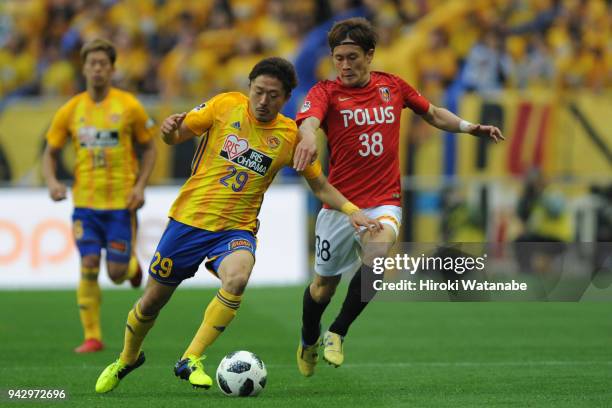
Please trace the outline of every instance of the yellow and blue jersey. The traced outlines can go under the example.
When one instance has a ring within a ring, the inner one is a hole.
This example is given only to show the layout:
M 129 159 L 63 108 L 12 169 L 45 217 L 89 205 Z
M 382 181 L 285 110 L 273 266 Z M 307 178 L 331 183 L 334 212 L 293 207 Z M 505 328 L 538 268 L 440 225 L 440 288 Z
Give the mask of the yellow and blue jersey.
M 127 208 L 127 198 L 136 180 L 139 168 L 134 148 L 134 142 L 142 144 L 149 142 L 153 138 L 152 123 L 142 106 L 132 94 L 112 87 L 104 100 L 98 103 L 92 100 L 87 92 L 80 93 L 72 98 L 58 110 L 46 136 L 49 146 L 60 148 L 70 139 L 76 153 L 75 178 L 73 189 L 74 206 L 102 210 L 112 210 Z
M 265 192 L 281 167 L 291 164 L 298 139 L 297 127 L 294 121 L 280 114 L 271 122 L 261 123 L 248 110 L 248 98 L 239 92 L 220 94 L 189 112 L 183 124 L 202 138 L 192 161 L 191 176 L 183 186 L 169 213 L 169 217 L 184 224 L 209 231 L 242 230 L 257 232 L 257 218 Z M 304 171 L 305 178 L 317 177 L 317 166 L 312 165 Z

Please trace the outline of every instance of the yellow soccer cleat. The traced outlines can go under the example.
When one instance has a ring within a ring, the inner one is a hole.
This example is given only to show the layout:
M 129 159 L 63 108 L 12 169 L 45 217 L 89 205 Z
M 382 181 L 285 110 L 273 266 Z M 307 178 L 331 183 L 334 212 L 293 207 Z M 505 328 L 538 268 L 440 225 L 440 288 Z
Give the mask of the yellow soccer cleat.
M 324 350 L 323 357 L 325 361 L 337 368 L 342 364 L 344 360 L 343 349 L 343 342 L 344 340 L 341 335 L 328 331 L 324 334 L 324 338 L 323 342 L 324 346 Z
M 96 383 L 95 389 L 97 393 L 106 393 L 111 391 L 118 386 L 122 378 L 135 369 L 141 366 L 145 361 L 145 357 L 144 352 L 141 351 L 136 361 L 130 365 L 123 362 L 119 359 L 105 368 L 99 377 Z
M 313 375 L 315 370 L 316 365 L 318 361 L 318 349 L 320 345 L 320 337 L 314 344 L 309 346 L 305 345 L 300 341 L 297 351 L 297 361 L 298 369 L 302 375 L 308 377 Z
M 205 355 L 199 358 L 191 355 L 189 355 L 185 358 L 177 362 L 174 368 L 175 375 L 181 379 L 189 381 L 189 383 L 195 387 L 207 389 L 211 387 L 212 383 L 212 378 L 205 373 L 202 361 L 205 359 Z

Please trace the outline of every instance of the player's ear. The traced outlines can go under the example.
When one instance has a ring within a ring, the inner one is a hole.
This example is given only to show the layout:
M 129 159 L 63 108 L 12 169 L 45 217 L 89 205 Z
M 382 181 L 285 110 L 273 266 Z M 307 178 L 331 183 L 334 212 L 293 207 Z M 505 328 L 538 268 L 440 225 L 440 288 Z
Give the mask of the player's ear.
M 368 63 L 372 63 L 371 62 L 373 59 L 375 50 L 373 49 L 371 49 L 366 52 L 366 59 Z

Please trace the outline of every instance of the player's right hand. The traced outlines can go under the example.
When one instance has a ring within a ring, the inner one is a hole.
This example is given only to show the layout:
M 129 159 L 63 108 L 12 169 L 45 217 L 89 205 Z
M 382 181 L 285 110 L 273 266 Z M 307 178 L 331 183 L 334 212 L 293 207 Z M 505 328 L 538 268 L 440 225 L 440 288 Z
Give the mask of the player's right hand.
M 349 218 L 351 224 L 358 232 L 362 227 L 369 231 L 373 233 L 382 231 L 383 227 L 381 222 L 375 219 L 370 218 L 361 210 L 359 210 L 350 215 Z
M 63 183 L 57 182 L 52 182 L 54 183 L 50 183 L 48 188 L 50 196 L 53 201 L 60 201 L 66 199 L 67 195 L 67 187 Z
M 181 124 L 187 115 L 186 111 L 178 114 L 173 114 L 167 117 L 162 123 L 160 129 L 164 135 L 168 136 L 173 134 L 177 130 L 179 129 Z
M 302 171 L 311 163 L 317 158 L 317 151 L 316 136 L 312 134 L 309 138 L 305 136 L 304 132 L 300 132 L 302 139 L 298 144 L 295 151 L 293 167 L 298 172 Z

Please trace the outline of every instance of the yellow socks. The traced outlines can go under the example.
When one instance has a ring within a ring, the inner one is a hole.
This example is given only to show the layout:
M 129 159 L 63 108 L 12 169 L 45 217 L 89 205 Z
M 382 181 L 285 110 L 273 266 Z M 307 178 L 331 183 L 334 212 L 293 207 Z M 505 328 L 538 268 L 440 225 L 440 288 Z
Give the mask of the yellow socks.
M 120 355 L 120 359 L 124 362 L 130 364 L 136 361 L 140 352 L 141 346 L 149 330 L 153 327 L 157 315 L 153 316 L 146 316 L 141 313 L 139 303 L 139 301 L 129 313 L 126 326 L 123 350 Z
M 89 268 L 81 267 L 81 276 L 77 290 L 77 301 L 79 309 L 80 318 L 84 331 L 84 339 L 92 339 L 101 340 L 100 315 L 101 291 L 97 280 L 98 278 L 99 268 Z
M 128 266 L 126 273 L 125 280 L 129 280 L 133 278 L 136 274 L 138 270 L 139 265 L 138 264 L 138 260 L 136 256 L 132 255 L 129 261 Z
M 204 319 L 201 325 L 191 343 L 181 358 L 186 358 L 188 355 L 194 357 L 200 357 L 204 352 L 206 348 L 210 346 L 225 329 L 234 318 L 239 307 L 242 296 L 234 295 L 226 291 L 221 288 L 209 304 L 204 314 Z

